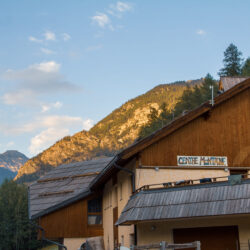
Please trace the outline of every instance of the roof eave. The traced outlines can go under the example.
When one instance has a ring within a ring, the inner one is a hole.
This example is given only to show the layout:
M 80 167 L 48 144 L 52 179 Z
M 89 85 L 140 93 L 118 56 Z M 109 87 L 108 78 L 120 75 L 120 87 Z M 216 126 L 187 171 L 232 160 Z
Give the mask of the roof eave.
M 140 223 L 153 222 L 161 222 L 165 221 L 166 222 L 182 220 L 187 220 L 198 219 L 215 217 L 218 218 L 218 217 L 233 216 L 249 216 L 250 214 L 248 213 L 230 213 L 232 214 L 227 214 L 209 215 L 201 216 L 185 217 L 167 218 L 155 219 L 137 220 L 126 220 L 119 222 L 118 220 L 115 224 L 115 226 L 127 226 L 136 224 Z

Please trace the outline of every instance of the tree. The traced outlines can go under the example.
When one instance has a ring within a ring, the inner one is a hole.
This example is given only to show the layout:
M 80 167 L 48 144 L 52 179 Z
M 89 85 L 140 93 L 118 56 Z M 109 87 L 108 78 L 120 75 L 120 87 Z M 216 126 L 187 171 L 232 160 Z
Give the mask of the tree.
M 221 69 L 218 74 L 221 76 L 237 76 L 241 74 L 241 67 L 242 61 L 243 59 L 241 58 L 242 54 L 235 45 L 231 43 L 225 51 L 224 53 L 224 57 L 223 61 L 224 65 L 224 68 Z
M 12 250 L 16 249 L 21 250 L 34 250 L 41 246 L 41 242 L 36 240 L 36 233 L 33 227 L 29 224 L 28 211 L 28 204 L 27 189 L 25 185 L 19 185 L 13 181 L 5 180 L 3 184 L 0 187 L 0 250 L 6 250 L 4 249 Z
M 152 107 L 150 114 L 148 115 L 149 121 L 146 125 L 141 128 L 139 135 L 140 138 L 146 137 L 155 131 L 161 128 L 172 120 L 174 116 L 176 117 L 180 115 L 185 111 L 190 111 L 196 108 L 203 103 L 211 99 L 211 91 L 210 86 L 214 86 L 214 96 L 216 96 L 218 91 L 218 85 L 217 83 L 210 74 L 207 74 L 204 80 L 202 85 L 196 85 L 192 87 L 188 85 L 186 89 L 183 93 L 181 97 L 176 105 L 174 111 L 170 112 L 166 109 L 166 105 L 163 103 L 159 110 L 160 114 L 158 116 L 158 111 Z
M 208 73 L 205 78 L 203 83 L 200 88 L 201 94 L 201 100 L 199 104 L 203 103 L 209 100 L 211 100 L 212 96 L 212 94 L 210 86 L 213 86 L 214 88 L 214 98 L 217 95 L 218 91 L 218 85 L 216 81 L 217 80 L 214 80 L 212 76 Z
M 211 91 L 210 86 L 214 86 L 214 95 L 215 97 L 218 91 L 218 85 L 211 75 L 209 74 L 208 73 L 204 79 L 203 84 L 199 86 L 197 85 L 192 89 L 188 86 L 186 90 L 184 91 L 182 96 L 177 104 L 176 103 L 175 110 L 175 116 L 181 115 L 180 114 L 184 111 L 189 111 L 194 109 L 203 103 L 211 99 Z
M 153 107 L 150 107 L 150 112 L 148 115 L 148 123 L 141 128 L 139 134 L 139 138 L 143 138 L 157 130 L 161 128 L 169 122 L 171 121 L 172 117 L 171 113 L 167 110 L 167 106 L 166 103 L 164 103 L 159 107 L 159 111 Z
M 242 76 L 250 76 L 250 57 L 246 59 L 242 67 L 242 71 L 241 72 Z

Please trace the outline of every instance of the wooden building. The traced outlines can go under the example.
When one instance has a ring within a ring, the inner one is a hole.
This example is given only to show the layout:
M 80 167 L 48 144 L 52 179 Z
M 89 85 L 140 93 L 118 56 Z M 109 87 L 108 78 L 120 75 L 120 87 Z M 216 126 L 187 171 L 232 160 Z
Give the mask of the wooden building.
M 86 238 L 104 235 L 103 234 L 102 217 L 102 192 L 91 193 L 89 186 L 90 183 L 96 176 L 107 164 L 112 158 L 105 158 L 102 159 L 80 162 L 62 165 L 54 169 L 34 183 L 29 186 L 29 213 L 30 219 L 36 219 L 40 227 L 44 229 L 46 238 L 63 244 L 70 250 L 75 250 L 79 248 Z
M 195 240 L 201 240 L 201 250 L 212 249 L 248 250 L 248 241 L 250 237 L 250 181 L 248 180 L 250 168 L 250 79 L 223 78 L 221 84 L 227 80 L 228 85 L 220 90 L 226 90 L 214 99 L 214 106 L 207 102 L 196 109 L 176 119 L 171 123 L 148 137 L 137 142 L 116 155 L 108 165 L 91 183 L 91 190 L 97 192 L 103 189 L 103 222 L 105 249 L 110 250 L 121 244 L 128 247 L 132 244 L 139 244 L 158 243 L 163 240 L 170 242 L 191 242 Z
M 31 219 L 37 219 L 40 226 L 44 228 L 46 238 L 59 241 L 68 246 L 69 250 L 78 249 L 87 237 L 104 236 L 105 250 L 111 250 L 120 245 L 128 247 L 135 244 L 139 245 L 166 241 L 172 243 L 190 242 L 200 240 L 202 250 L 213 249 L 247 250 L 250 238 L 250 170 L 250 79 L 244 78 L 225 78 L 221 79 L 220 86 L 221 94 L 214 99 L 214 106 L 207 102 L 196 109 L 176 119 L 166 126 L 122 151 L 113 158 L 109 158 L 82 162 L 59 166 L 40 179 L 29 187 L 29 214 Z

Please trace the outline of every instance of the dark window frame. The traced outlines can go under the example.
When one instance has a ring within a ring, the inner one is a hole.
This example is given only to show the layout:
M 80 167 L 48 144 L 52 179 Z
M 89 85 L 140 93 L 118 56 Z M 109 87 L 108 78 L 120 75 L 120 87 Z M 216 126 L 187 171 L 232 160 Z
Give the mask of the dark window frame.
M 103 222 L 102 207 L 103 203 L 102 205 L 102 197 L 96 197 L 92 198 L 88 200 L 87 201 L 87 222 L 88 226 L 92 227 L 95 226 L 93 227 L 99 226 L 97 227 L 102 226 Z M 98 209 L 96 209 L 100 211 L 91 212 L 88 210 L 91 210 L 89 206 L 90 205 L 89 202 L 94 201 L 96 200 L 99 200 L 100 203 L 97 207 L 99 206 L 100 210 Z M 90 224 L 89 221 L 89 216 L 101 216 L 101 223 L 97 224 Z

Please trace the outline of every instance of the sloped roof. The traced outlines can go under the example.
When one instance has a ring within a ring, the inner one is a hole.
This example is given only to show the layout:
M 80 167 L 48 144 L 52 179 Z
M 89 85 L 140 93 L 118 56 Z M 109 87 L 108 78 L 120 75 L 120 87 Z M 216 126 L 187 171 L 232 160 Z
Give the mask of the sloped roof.
M 90 183 L 103 168 L 110 162 L 112 158 L 104 158 L 100 159 L 66 164 L 57 167 L 53 170 L 49 172 L 44 176 L 29 186 L 29 217 L 33 219 L 44 215 L 78 200 L 85 197 L 90 194 L 89 185 Z
M 139 222 L 145 221 L 174 219 L 209 216 L 230 215 L 250 213 L 250 180 L 245 180 L 240 184 L 234 185 L 230 185 L 229 182 L 224 182 L 211 184 L 207 184 L 174 188 L 142 191 L 132 196 L 128 202 L 116 224 L 121 225 L 133 224 Z
M 244 81 L 250 77 L 245 77 L 237 76 L 233 77 L 223 76 L 225 77 L 221 77 L 219 87 L 225 91 L 226 91 L 243 81 Z
M 140 140 L 129 146 L 116 155 L 113 159 L 101 173 L 95 178 L 91 184 L 91 188 L 93 189 L 102 184 L 116 171 L 118 171 L 114 164 L 122 165 L 128 161 L 134 156 L 141 151 L 154 143 L 167 136 L 173 133 L 180 128 L 206 113 L 211 111 L 215 108 L 231 98 L 245 90 L 250 88 L 250 78 L 244 79 L 240 77 L 241 81 L 240 83 L 236 84 L 223 93 L 214 98 L 214 105 L 212 106 L 209 101 L 203 104 L 197 108 L 189 112 L 184 115 L 177 118 L 167 125 L 148 136 Z

